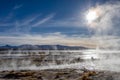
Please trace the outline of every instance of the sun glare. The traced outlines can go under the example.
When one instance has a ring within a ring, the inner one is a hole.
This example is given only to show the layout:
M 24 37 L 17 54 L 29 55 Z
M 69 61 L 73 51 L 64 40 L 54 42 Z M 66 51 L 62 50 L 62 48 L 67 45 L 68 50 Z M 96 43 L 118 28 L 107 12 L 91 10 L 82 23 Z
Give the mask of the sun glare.
M 98 18 L 97 12 L 94 10 L 89 10 L 86 16 L 86 18 L 88 22 L 88 23 L 92 23 L 94 21 Z
M 96 29 L 94 28 L 97 28 L 98 23 L 101 21 L 101 17 L 102 17 L 104 13 L 103 10 L 102 11 L 100 7 L 96 7 L 94 8 L 90 8 L 85 14 L 86 23 L 88 27 Z

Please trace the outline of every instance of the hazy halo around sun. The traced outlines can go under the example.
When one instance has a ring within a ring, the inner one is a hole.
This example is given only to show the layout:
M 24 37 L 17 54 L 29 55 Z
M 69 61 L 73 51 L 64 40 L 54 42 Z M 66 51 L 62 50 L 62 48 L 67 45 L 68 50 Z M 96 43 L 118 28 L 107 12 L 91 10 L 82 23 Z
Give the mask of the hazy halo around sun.
M 90 23 L 98 18 L 97 12 L 94 10 L 89 10 L 86 16 L 86 18 L 88 22 L 89 23 Z
M 101 16 L 102 10 L 100 8 L 96 7 L 97 8 L 91 8 L 87 11 L 85 16 L 87 23 L 88 26 L 93 27 L 97 27 L 95 25 L 98 23 L 96 22 Z

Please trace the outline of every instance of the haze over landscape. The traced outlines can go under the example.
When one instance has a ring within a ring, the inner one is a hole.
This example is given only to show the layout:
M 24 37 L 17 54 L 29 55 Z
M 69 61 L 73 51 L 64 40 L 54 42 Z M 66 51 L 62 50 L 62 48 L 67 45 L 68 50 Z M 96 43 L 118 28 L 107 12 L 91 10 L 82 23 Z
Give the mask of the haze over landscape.
M 22 80 L 120 80 L 120 22 L 120 0 L 0 0 L 0 80 L 10 80 L 8 79 L 15 80 L 17 79 Z

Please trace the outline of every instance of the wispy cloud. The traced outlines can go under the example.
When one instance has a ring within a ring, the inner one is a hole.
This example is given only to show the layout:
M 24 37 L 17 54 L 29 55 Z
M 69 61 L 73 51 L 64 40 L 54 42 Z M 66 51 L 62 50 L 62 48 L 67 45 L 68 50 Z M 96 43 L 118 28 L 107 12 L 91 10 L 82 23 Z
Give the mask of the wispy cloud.
M 12 8 L 15 10 L 20 8 L 24 5 L 22 4 L 18 5 L 16 5 Z
M 13 23 L 0 23 L 0 27 L 11 26 L 13 26 Z
M 19 24 L 19 26 L 24 26 L 28 25 L 28 26 L 33 24 L 32 21 L 33 23 L 36 19 L 37 21 L 37 18 L 41 15 L 35 15 L 37 16 L 30 17 L 23 19 L 18 22 Z
M 70 26 L 74 27 L 72 26 L 77 27 L 78 27 L 82 26 L 81 21 L 77 19 L 76 21 L 76 18 L 70 19 L 63 20 L 65 19 L 58 20 L 54 20 L 54 17 L 57 15 L 54 13 L 50 14 L 47 15 L 43 17 L 45 18 L 43 18 L 39 17 L 42 15 L 42 17 L 44 16 L 42 14 L 34 16 L 30 16 L 26 18 L 26 17 L 20 20 L 15 20 L 11 22 L 5 22 L 0 24 L 0 27 L 5 26 L 11 26 L 11 29 L 5 31 L 7 32 L 18 33 L 23 31 L 24 32 L 28 32 L 32 29 L 36 27 L 44 27 L 42 26 L 47 27 L 53 26 L 51 27 L 58 27 L 56 26 L 60 27 L 58 26 L 65 27 L 72 27 Z
M 0 25 L 1 29 L 3 27 L 8 27 L 8 26 L 12 28 L 6 30 L 5 32 L 13 33 L 17 34 L 16 33 L 18 34 L 19 32 L 21 35 L 22 31 L 23 33 L 26 32 L 24 33 L 29 33 L 31 29 L 33 29 L 35 27 L 42 27 L 42 23 L 43 24 L 47 25 L 48 22 L 52 20 L 51 19 L 56 15 L 54 14 L 49 14 L 47 15 L 43 18 L 41 18 L 41 14 L 34 16 L 30 16 L 26 18 L 24 18 L 20 20 L 15 20 L 11 22 L 1 22 Z
M 54 20 L 49 23 L 46 25 L 44 26 L 55 26 L 68 27 L 73 27 L 77 28 L 85 26 L 83 22 L 82 21 L 82 20 L 75 18 L 73 19 L 69 19 L 63 20 L 65 19 L 61 20 Z
M 41 20 L 38 21 L 32 25 L 32 27 L 36 27 L 41 25 L 42 24 L 43 24 L 52 19 L 55 15 L 56 14 L 51 14 Z

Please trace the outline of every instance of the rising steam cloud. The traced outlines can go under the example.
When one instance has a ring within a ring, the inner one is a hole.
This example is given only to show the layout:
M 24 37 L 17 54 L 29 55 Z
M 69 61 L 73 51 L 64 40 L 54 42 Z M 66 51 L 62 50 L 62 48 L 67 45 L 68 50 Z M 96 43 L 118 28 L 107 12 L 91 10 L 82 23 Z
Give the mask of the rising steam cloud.
M 101 15 L 93 22 L 92 28 L 91 25 L 87 25 L 89 30 L 93 30 L 95 34 L 92 36 L 96 37 L 94 36 L 98 37 L 95 39 L 98 40 L 98 46 L 104 45 L 104 47 L 109 48 L 107 47 L 111 47 L 115 49 L 119 49 L 120 47 L 118 44 L 120 43 L 119 34 L 120 36 L 119 30 L 120 32 L 120 14 L 119 16 L 120 12 L 120 3 L 118 0 L 117 2 L 107 3 L 100 5 L 98 5 L 94 7 L 93 7 L 89 9 L 99 10 L 99 13 L 97 14 Z M 112 36 L 111 38 L 109 37 L 109 40 L 108 37 L 109 36 Z
M 96 28 L 94 28 L 96 33 L 102 34 L 105 33 L 103 34 L 107 34 L 111 33 L 112 35 L 115 34 L 119 34 L 116 32 L 118 32 L 120 25 L 120 21 L 119 23 L 120 19 L 120 15 L 119 17 L 120 9 L 120 2 L 115 2 L 117 3 L 107 3 L 102 5 L 98 5 L 95 7 L 93 8 L 95 9 L 99 9 L 100 10 L 99 15 L 100 13 L 100 17 L 96 20 L 95 21 L 95 25 L 92 25 Z

